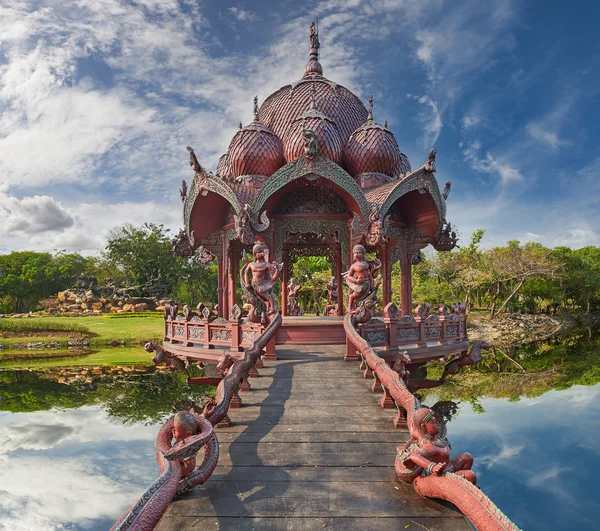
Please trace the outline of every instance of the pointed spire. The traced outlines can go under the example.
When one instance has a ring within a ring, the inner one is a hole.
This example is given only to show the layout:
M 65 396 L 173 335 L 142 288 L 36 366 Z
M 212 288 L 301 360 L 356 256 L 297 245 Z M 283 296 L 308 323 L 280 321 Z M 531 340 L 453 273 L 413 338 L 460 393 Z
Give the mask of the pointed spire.
M 368 103 L 369 101 L 369 112 L 367 120 L 370 121 L 374 120 L 373 119 L 373 95 L 370 95 L 369 98 Z
M 387 129 L 388 127 L 388 122 L 386 119 L 384 122 L 384 129 Z
M 239 123 L 239 129 L 241 130 L 243 127 L 243 125 L 241 121 Z
M 258 120 L 258 97 L 256 94 L 253 100 L 253 107 L 254 121 L 257 122 Z
M 322 75 L 323 73 L 322 67 L 318 61 L 319 57 L 320 42 L 318 36 L 318 22 L 313 21 L 310 26 L 310 56 L 309 61 L 305 68 L 304 77 L 313 74 Z

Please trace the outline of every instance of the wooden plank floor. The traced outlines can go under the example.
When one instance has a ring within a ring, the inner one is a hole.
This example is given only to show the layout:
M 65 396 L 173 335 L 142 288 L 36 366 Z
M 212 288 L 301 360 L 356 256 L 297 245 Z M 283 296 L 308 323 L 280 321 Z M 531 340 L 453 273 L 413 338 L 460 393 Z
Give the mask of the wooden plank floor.
M 315 530 L 325 528 L 339 530 L 381 531 L 410 529 L 416 531 L 461 531 L 470 529 L 464 517 L 455 509 L 418 496 L 412 488 L 396 480 L 393 466 L 397 446 L 406 441 L 407 433 L 393 427 L 394 410 L 382 410 L 377 403 L 381 395 L 372 393 L 356 364 L 343 361 L 343 346 L 324 346 L 277 347 L 279 361 L 266 362 L 259 378 L 251 379 L 252 391 L 241 394 L 244 404 L 243 408 L 230 410 L 232 427 L 217 430 L 221 453 L 218 467 L 209 481 L 173 502 L 156 528 L 160 531 L 217 529 L 222 530 Z

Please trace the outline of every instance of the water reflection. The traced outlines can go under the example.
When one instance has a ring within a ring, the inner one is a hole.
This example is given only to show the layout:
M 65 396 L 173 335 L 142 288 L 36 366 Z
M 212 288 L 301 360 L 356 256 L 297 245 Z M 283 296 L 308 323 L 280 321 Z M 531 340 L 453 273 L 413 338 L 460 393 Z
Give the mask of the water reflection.
M 0 412 L 0 515 L 0 530 L 108 529 L 119 515 L 136 499 L 155 478 L 158 470 L 153 448 L 157 427 L 138 423 L 128 426 L 115 422 L 105 410 L 96 406 L 85 406 L 80 408 L 60 411 L 54 410 L 12 414 Z
M 467 404 L 461 404 L 458 412 L 446 426 L 446 435 L 453 445 L 453 455 L 467 450 L 475 456 L 474 470 L 487 495 L 522 528 L 528 531 L 541 531 L 565 529 L 594 530 L 598 528 L 596 516 L 600 510 L 600 502 L 596 490 L 596 479 L 600 473 L 600 452 L 597 442 L 600 430 L 600 384 L 592 387 L 576 386 L 564 391 L 551 391 L 538 398 L 523 398 L 517 403 L 502 399 L 481 398 L 480 403 L 486 414 L 479 413 Z
M 210 389 L 187 386 L 182 375 L 145 368 L 78 368 L 37 371 L 0 371 L 0 530 L 107 529 L 156 477 L 158 469 L 153 450 L 158 423 L 170 413 L 173 403 L 198 402 Z M 519 526 L 528 531 L 561 529 L 596 530 L 593 517 L 600 509 L 595 483 L 600 470 L 598 438 L 600 430 L 600 337 L 584 333 L 560 342 L 549 342 L 504 352 L 423 397 L 424 402 L 434 406 L 447 421 L 444 428 L 453 446 L 453 456 L 467 450 L 475 456 L 474 470 L 486 492 Z M 524 368 L 523 372 L 509 358 Z
M 595 515 L 600 511 L 600 500 L 596 493 L 596 479 L 600 473 L 600 448 L 597 443 L 600 431 L 600 337 L 585 331 L 569 338 L 524 346 L 499 353 L 453 383 L 424 394 L 423 399 L 428 405 L 443 399 L 447 403 L 458 402 L 458 409 L 443 427 L 453 446 L 453 455 L 467 450 L 475 456 L 474 471 L 485 491 L 516 524 L 527 531 L 568 529 L 595 530 L 598 526 Z

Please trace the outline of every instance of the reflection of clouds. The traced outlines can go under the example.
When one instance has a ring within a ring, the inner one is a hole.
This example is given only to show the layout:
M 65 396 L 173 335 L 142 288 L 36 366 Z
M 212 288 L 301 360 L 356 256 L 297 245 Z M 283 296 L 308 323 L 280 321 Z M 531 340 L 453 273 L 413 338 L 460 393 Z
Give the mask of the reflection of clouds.
M 464 451 L 472 453 L 475 459 L 474 470 L 485 493 L 522 528 L 531 530 L 554 529 L 597 529 L 597 524 L 590 515 L 597 514 L 600 507 L 597 500 L 588 494 L 595 488 L 596 478 L 600 472 L 599 459 L 600 449 L 597 440 L 600 429 L 600 384 L 590 387 L 578 386 L 562 391 L 551 391 L 534 398 L 523 397 L 517 402 L 504 399 L 482 398 L 479 403 L 486 409 L 486 414 L 478 414 L 463 403 L 460 413 L 447 424 L 448 437 L 454 448 L 454 454 Z
M 531 487 L 547 491 L 561 498 L 566 502 L 572 503 L 577 501 L 573 494 L 560 476 L 565 472 L 572 472 L 572 469 L 567 467 L 562 467 L 558 465 L 552 465 L 543 471 L 537 470 L 530 478 L 526 480 L 526 484 Z
M 154 454 L 154 440 L 159 427 L 138 425 L 126 427 L 112 422 L 102 410 L 90 406 L 78 410 L 37 412 L 29 414 L 0 414 L 0 530 L 48 530 L 106 528 L 106 522 L 116 520 L 159 474 Z
M 21 424 L 17 425 L 0 425 L 0 452 L 4 452 L 18 449 L 39 450 L 51 448 L 74 432 L 74 428 L 63 424 Z
M 511 459 L 521 454 L 522 450 L 525 448 L 525 444 L 507 444 L 506 441 L 501 441 L 502 446 L 499 452 L 495 452 L 492 454 L 486 455 L 479 458 L 479 462 L 486 465 L 489 468 L 497 464 L 502 465 L 509 465 Z

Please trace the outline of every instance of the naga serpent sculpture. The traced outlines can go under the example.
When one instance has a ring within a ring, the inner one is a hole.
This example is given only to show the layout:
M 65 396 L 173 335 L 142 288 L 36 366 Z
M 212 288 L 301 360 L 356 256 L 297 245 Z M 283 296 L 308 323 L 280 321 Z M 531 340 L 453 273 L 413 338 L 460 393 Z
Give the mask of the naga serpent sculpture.
M 389 367 L 386 361 L 378 356 L 370 345 L 358 332 L 356 328 L 357 319 L 355 315 L 347 313 L 344 320 L 344 327 L 348 339 L 359 351 L 364 361 L 388 391 L 398 406 L 406 410 L 408 428 L 411 438 L 404 446 L 399 447 L 395 463 L 395 469 L 399 480 L 412 484 L 417 492 L 423 496 L 442 499 L 454 504 L 474 525 L 478 531 L 519 531 L 518 527 L 475 485 L 475 475 L 471 470 L 472 458 L 468 453 L 464 453 L 451 460 L 449 453 L 450 449 L 447 440 L 438 437 L 440 426 L 434 412 L 430 409 L 421 406 L 420 402 L 408 389 L 405 382 L 399 375 L 402 371 L 398 361 L 395 365 L 395 370 Z
M 156 454 L 161 475 L 144 493 L 135 504 L 130 507 L 112 527 L 110 531 L 151 531 L 157 524 L 174 497 L 203 483 L 209 479 L 217 465 L 219 454 L 219 444 L 213 429 L 227 414 L 233 393 L 239 390 L 243 378 L 247 376 L 258 360 L 267 344 L 275 335 L 282 322 L 281 313 L 276 313 L 267 327 L 251 347 L 244 352 L 244 356 L 232 365 L 217 387 L 215 398 L 208 403 L 201 415 L 190 412 L 181 411 L 167 420 L 158 433 L 156 440 Z M 200 465 L 195 466 L 195 455 L 204 448 L 204 457 Z M 173 446 L 172 439 L 178 440 Z

